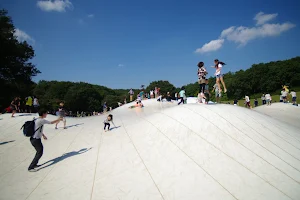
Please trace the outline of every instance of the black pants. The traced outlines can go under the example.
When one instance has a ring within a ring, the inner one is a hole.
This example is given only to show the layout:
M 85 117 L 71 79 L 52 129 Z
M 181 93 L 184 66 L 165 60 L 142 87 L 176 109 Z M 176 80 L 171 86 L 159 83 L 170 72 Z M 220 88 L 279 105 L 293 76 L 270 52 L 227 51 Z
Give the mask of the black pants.
M 28 169 L 32 169 L 37 165 L 40 158 L 42 157 L 43 153 L 43 146 L 41 140 L 41 139 L 30 138 L 30 141 L 32 145 L 35 149 L 36 150 L 36 154 Z
M 206 84 L 204 83 L 200 84 L 199 83 L 200 88 L 199 93 L 204 93 L 205 87 Z
M 182 97 L 180 97 L 180 101 L 181 100 L 178 104 L 178 105 L 182 103 L 184 104 L 184 98 Z
M 108 127 L 108 131 L 110 128 L 110 123 L 104 123 L 104 131 L 106 128 L 107 125 Z

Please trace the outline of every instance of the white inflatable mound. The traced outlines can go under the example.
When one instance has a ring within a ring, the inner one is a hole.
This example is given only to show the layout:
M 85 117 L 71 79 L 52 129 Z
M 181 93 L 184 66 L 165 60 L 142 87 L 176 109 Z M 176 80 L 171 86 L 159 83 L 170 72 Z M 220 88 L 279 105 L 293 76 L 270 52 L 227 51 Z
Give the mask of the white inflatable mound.
M 254 108 L 255 111 L 265 114 L 271 117 L 287 123 L 293 126 L 295 126 L 299 128 L 300 130 L 300 107 L 290 104 L 278 103 L 274 103 L 270 106 L 266 106 L 266 105 Z
M 117 199 L 164 200 L 220 200 L 235 199 L 250 200 L 271 200 L 300 199 L 300 129 L 252 110 L 230 105 L 206 104 L 185 104 L 179 106 L 175 103 L 161 102 L 154 100 L 144 100 L 144 108 L 127 108 L 134 103 L 122 106 L 113 111 L 114 122 L 117 127 L 108 132 L 103 132 L 103 121 L 106 115 L 82 118 L 67 118 L 68 129 L 54 129 L 54 125 L 44 125 L 44 132 L 48 137 L 47 141 L 43 140 L 44 148 L 44 154 L 39 164 L 43 164 L 37 172 L 28 172 L 27 169 L 35 153 L 34 149 L 31 145 L 28 138 L 24 137 L 19 129 L 26 120 L 30 120 L 34 116 L 21 116 L 17 114 L 17 118 L 11 118 L 8 114 L 0 116 L 0 199 L 7 200 L 48 200 L 59 199 L 82 200 L 113 200 Z M 57 117 L 48 115 L 48 120 L 53 120 Z

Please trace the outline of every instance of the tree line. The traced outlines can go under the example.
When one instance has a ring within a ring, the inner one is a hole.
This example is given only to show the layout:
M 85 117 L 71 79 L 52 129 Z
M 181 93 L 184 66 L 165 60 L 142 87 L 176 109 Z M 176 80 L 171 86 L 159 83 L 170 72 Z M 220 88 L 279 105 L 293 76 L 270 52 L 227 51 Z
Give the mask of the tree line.
M 108 107 L 117 107 L 119 102 L 123 103 L 125 99 L 129 100 L 128 89 L 111 89 L 107 87 L 81 82 L 55 81 L 40 81 L 36 83 L 32 81 L 33 77 L 41 73 L 34 64 L 30 62 L 35 55 L 33 47 L 29 45 L 26 41 L 18 41 L 14 34 L 15 30 L 12 19 L 8 15 L 7 10 L 0 10 L 0 81 L 1 87 L 0 104 L 0 108 L 3 109 L 9 105 L 13 98 L 19 96 L 24 100 L 26 96 L 31 95 L 38 97 L 40 104 L 48 110 L 55 110 L 59 102 L 64 101 L 67 109 L 74 111 L 101 111 L 103 103 L 106 102 Z M 249 69 L 226 73 L 224 76 L 228 91 L 222 98 L 222 100 L 240 99 L 247 95 L 249 96 L 268 92 L 273 93 L 278 91 L 282 85 L 287 85 L 291 87 L 300 87 L 300 57 L 296 57 L 291 59 L 266 63 L 253 64 Z M 175 93 L 181 91 L 167 80 L 152 81 L 143 91 L 147 94 L 156 87 L 159 87 L 162 95 L 166 95 L 169 91 L 173 98 Z M 196 82 L 185 85 L 186 96 L 197 96 L 199 89 L 199 84 Z M 209 87 L 211 90 L 215 82 L 215 77 L 209 77 Z M 141 88 L 134 90 L 136 96 L 141 90 Z M 211 99 L 214 100 L 214 94 Z

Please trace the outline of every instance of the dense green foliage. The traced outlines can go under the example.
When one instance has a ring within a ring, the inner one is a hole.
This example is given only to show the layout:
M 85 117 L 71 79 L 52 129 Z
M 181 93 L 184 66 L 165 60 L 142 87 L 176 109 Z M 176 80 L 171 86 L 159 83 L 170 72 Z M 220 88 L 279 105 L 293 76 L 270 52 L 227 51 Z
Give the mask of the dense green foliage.
M 118 102 L 124 102 L 124 96 L 122 91 L 116 91 L 103 86 L 95 85 L 90 84 L 81 82 L 77 83 L 69 82 L 47 81 L 39 81 L 33 91 L 33 95 L 38 97 L 41 105 L 49 110 L 53 110 L 57 109 L 59 102 L 64 101 L 67 109 L 74 111 L 98 111 L 102 110 L 102 106 L 104 102 L 107 102 L 107 106 L 112 107 L 116 107 Z
M 20 43 L 14 35 L 15 28 L 10 17 L 7 16 L 7 11 L 0 9 L 0 82 L 1 86 L 0 107 L 2 109 L 8 105 L 14 97 L 19 96 L 23 98 L 29 95 L 34 95 L 38 97 L 40 105 L 50 110 L 56 110 L 59 102 L 64 101 L 66 108 L 74 112 L 79 111 L 101 111 L 104 102 L 107 102 L 108 107 L 117 107 L 119 102 L 123 103 L 126 98 L 129 102 L 129 89 L 110 89 L 106 87 L 81 82 L 77 83 L 71 82 L 45 81 L 39 81 L 37 84 L 32 82 L 32 78 L 41 72 L 29 61 L 34 57 L 34 49 L 25 41 Z M 252 96 L 259 95 L 266 92 L 273 93 L 281 89 L 281 85 L 288 85 L 290 88 L 300 86 L 300 57 L 296 57 L 288 60 L 265 63 L 255 64 L 249 69 L 225 74 L 224 79 L 226 83 L 228 90 L 227 94 L 223 95 L 222 100 L 225 101 L 229 99 L 242 99 L 245 95 Z M 161 95 L 166 96 L 166 92 L 170 92 L 173 98 L 175 92 L 179 92 L 180 88 L 177 88 L 167 81 L 152 81 L 144 90 L 144 85 L 141 85 L 141 89 L 134 89 L 135 97 L 142 89 L 147 94 L 156 87 L 160 88 Z M 198 82 L 185 85 L 187 96 L 197 96 L 199 89 Z M 211 91 L 216 81 L 214 77 L 209 77 L 209 87 Z M 211 98 L 213 101 L 215 96 L 212 92 Z
M 20 95 L 24 95 L 34 87 L 34 83 L 33 83 L 31 78 L 39 73 L 39 71 L 30 61 L 34 56 L 34 51 L 32 47 L 26 41 L 22 42 L 18 41 L 15 35 L 15 28 L 13 24 L 12 19 L 8 16 L 6 10 L 0 10 L 0 82 L 1 88 L 0 103 L 0 107 L 2 107 L 6 104 L 11 101 L 14 96 Z

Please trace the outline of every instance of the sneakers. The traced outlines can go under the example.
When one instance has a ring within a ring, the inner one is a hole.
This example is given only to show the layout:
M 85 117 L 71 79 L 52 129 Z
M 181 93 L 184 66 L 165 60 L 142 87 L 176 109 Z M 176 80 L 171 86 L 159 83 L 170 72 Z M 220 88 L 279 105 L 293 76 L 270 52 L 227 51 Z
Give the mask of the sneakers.
M 38 170 L 34 168 L 29 168 L 28 171 L 31 172 L 37 172 Z

